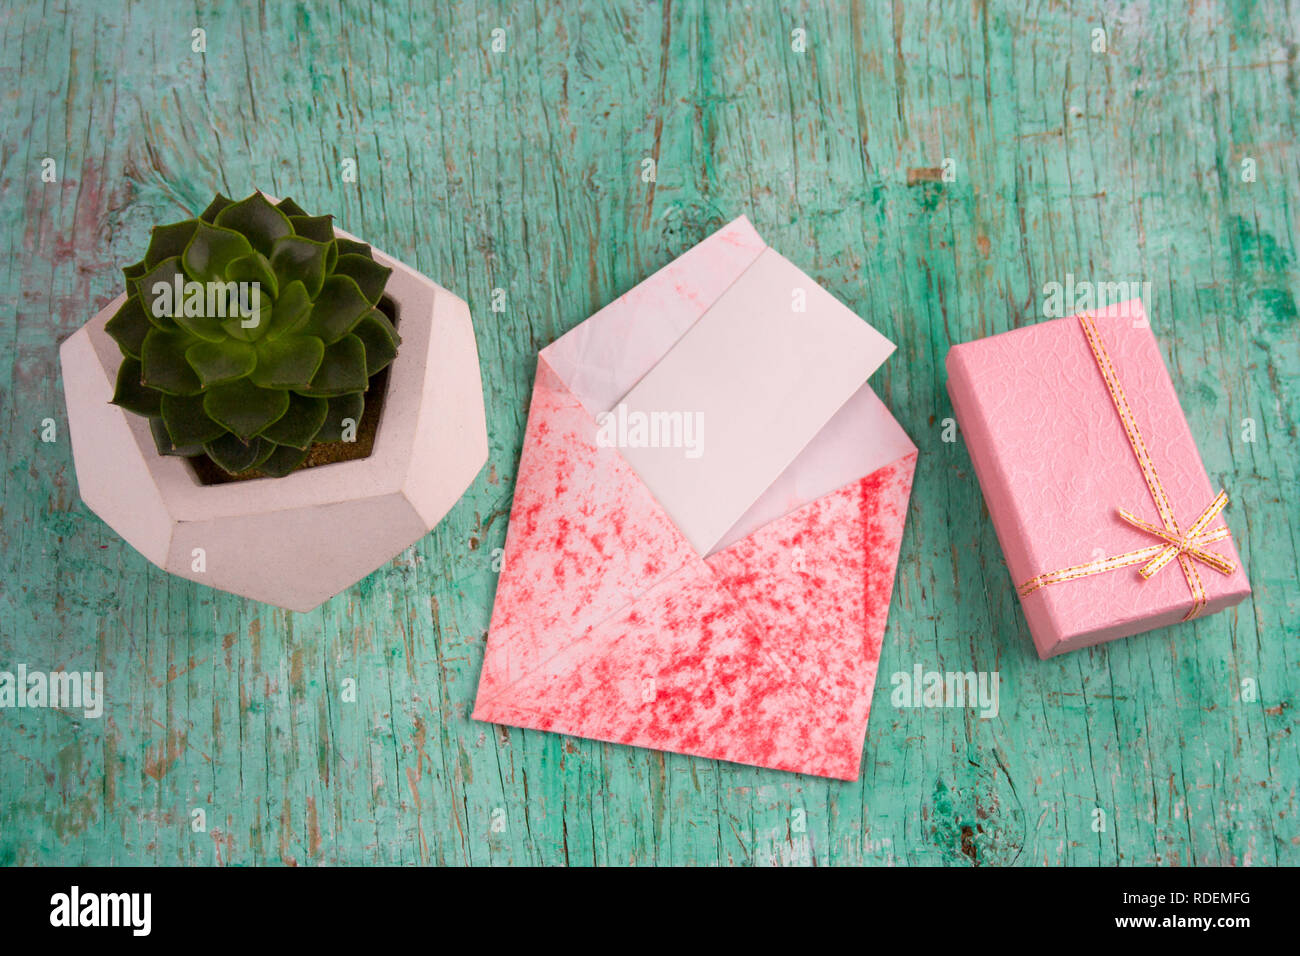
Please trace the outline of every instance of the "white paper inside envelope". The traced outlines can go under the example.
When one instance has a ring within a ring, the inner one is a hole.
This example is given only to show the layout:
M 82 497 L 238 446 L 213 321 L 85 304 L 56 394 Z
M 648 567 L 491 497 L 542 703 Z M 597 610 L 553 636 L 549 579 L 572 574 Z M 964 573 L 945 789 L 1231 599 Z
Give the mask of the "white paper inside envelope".
M 893 345 L 770 247 L 743 274 L 615 407 L 619 420 L 643 424 L 643 436 L 621 425 L 621 452 L 699 554 L 708 554 L 893 351 Z
M 865 382 L 895 347 L 789 261 L 767 246 L 743 217 L 730 224 L 544 350 L 543 355 L 597 421 L 599 443 L 616 447 L 701 556 L 720 550 L 766 524 L 897 459 L 915 447 Z

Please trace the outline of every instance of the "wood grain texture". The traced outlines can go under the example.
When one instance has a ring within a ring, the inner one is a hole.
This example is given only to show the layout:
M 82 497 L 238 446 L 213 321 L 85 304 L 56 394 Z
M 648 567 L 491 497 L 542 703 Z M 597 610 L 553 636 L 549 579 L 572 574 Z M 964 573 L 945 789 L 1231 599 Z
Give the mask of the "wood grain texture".
M 1300 336 L 1296 307 L 1300 169 L 1296 148 L 1300 23 L 1294 3 L 1065 6 L 1053 3 L 631 4 L 200 3 L 149 3 L 16 2 L 0 14 L 0 668 L 103 670 L 109 706 L 102 720 L 50 709 L 0 711 L 0 863 L 392 864 L 1115 864 L 1300 863 L 1298 795 Z M 845 784 L 470 722 L 537 350 L 737 214 L 899 346 L 873 383 L 921 450 L 860 782 Z M 398 559 L 311 614 L 286 613 L 163 575 L 119 539 L 78 501 L 56 358 L 56 345 L 113 296 L 153 225 L 201 208 L 215 189 L 239 196 L 256 187 L 300 200 L 467 298 L 476 322 L 491 433 L 491 463 L 441 526 Z M 1152 282 L 1147 306 L 1213 482 L 1234 496 L 1228 515 L 1256 594 L 1233 612 L 1042 663 L 1035 656 L 963 445 L 944 441 L 944 355 L 951 344 L 1041 318 L 1044 282 L 1078 278 Z M 923 668 L 1000 672 L 1001 714 L 893 708 L 887 675 Z M 58 182 L 41 182 L 42 158 L 56 160 Z M 191 52 L 193 28 L 206 29 L 207 53 Z M 56 420 L 58 441 L 40 441 L 42 419 Z M 357 159 L 358 183 L 341 180 L 344 159 Z M 657 182 L 641 181 L 644 158 L 657 160 Z M 806 52 L 791 50 L 792 29 L 807 30 Z M 1095 28 L 1106 30 L 1107 52 L 1092 51 Z M 935 174 L 952 158 L 956 181 Z

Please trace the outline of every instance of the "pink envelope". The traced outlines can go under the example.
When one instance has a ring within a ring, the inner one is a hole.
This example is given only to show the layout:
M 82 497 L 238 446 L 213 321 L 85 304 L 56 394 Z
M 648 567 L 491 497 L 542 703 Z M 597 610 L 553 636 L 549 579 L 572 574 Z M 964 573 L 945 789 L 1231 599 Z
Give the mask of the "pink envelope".
M 478 720 L 842 779 L 857 779 L 917 450 L 865 382 L 893 346 L 764 242 L 743 217 L 728 225 L 541 352 L 474 716 Z M 634 426 L 660 413 L 697 421 L 697 444 L 637 441 Z

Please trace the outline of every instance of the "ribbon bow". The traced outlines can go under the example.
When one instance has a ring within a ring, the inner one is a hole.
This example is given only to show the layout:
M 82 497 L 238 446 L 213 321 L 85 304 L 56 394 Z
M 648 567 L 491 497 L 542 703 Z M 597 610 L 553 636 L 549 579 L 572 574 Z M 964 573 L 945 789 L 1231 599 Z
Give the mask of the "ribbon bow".
M 1231 535 L 1226 525 L 1207 532 L 1206 527 L 1222 512 L 1229 498 L 1222 490 L 1201 513 L 1184 534 L 1181 530 L 1105 346 L 1098 333 L 1092 316 L 1085 313 L 1079 316 L 1079 321 L 1155 504 L 1162 526 L 1150 523 L 1123 509 L 1118 510 L 1119 517 L 1131 525 L 1162 540 L 1161 544 L 1040 575 L 1020 585 L 1017 589 L 1022 598 L 1043 586 L 1145 562 L 1138 572 L 1145 581 L 1176 559 L 1187 581 L 1194 603 L 1183 620 L 1197 617 L 1207 604 L 1205 589 L 1195 562 L 1200 562 L 1226 575 L 1233 573 L 1235 565 L 1218 553 L 1206 550 L 1204 546 L 1227 538 Z
M 1131 525 L 1168 542 L 1151 561 L 1138 571 L 1147 580 L 1175 558 L 1185 555 L 1196 559 L 1225 574 L 1231 574 L 1235 566 L 1220 554 L 1203 550 L 1199 545 L 1228 538 L 1228 529 L 1223 527 L 1207 532 L 1203 530 L 1225 506 L 1228 500 L 1226 492 L 1221 492 L 1201 514 L 1185 534 L 1179 534 L 1176 529 L 1170 530 L 1157 527 L 1137 517 L 1127 510 L 1120 509 L 1118 515 Z

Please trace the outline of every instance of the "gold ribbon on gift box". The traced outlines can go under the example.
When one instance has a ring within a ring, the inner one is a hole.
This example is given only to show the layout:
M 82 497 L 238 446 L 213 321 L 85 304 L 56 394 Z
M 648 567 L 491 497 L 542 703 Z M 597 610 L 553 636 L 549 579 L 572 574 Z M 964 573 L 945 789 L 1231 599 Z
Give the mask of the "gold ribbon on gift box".
M 1145 548 L 1042 574 L 1019 585 L 1017 589 L 1022 598 L 1045 586 L 1143 563 L 1139 573 L 1145 581 L 1176 559 L 1181 566 L 1194 602 L 1183 620 L 1190 620 L 1198 616 L 1207 604 L 1206 591 L 1195 562 L 1200 562 L 1226 575 L 1236 570 L 1234 564 L 1219 554 L 1206 550 L 1204 546 L 1227 538 L 1231 535 L 1227 526 L 1206 530 L 1227 504 L 1228 496 L 1222 491 L 1208 504 L 1185 533 L 1180 527 L 1110 358 L 1091 315 L 1086 313 L 1079 315 L 1079 321 L 1150 492 L 1161 522 L 1159 527 L 1124 509 L 1118 509 L 1118 515 L 1126 522 L 1163 542 Z

